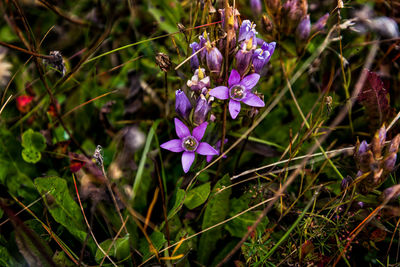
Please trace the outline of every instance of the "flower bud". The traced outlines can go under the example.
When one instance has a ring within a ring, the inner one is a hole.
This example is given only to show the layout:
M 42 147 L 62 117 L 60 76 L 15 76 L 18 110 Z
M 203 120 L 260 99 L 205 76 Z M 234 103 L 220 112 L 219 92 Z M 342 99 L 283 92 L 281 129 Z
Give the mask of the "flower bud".
M 389 154 L 389 156 L 385 159 L 384 164 L 384 169 L 385 173 L 389 173 L 392 172 L 396 163 L 397 155 L 394 151 L 393 153 Z
M 218 74 L 218 76 L 221 70 L 223 59 L 223 57 L 220 51 L 215 47 L 211 47 L 211 45 L 208 41 L 207 46 L 207 50 L 206 57 L 207 65 L 211 73 Z
M 386 129 L 384 124 L 375 134 L 373 138 L 371 146 L 372 146 L 372 151 L 374 155 L 375 158 L 377 159 L 381 157 L 382 148 L 383 148 L 385 140 L 386 140 Z
M 203 48 L 206 44 L 208 39 L 208 35 L 206 31 L 203 31 L 205 32 L 201 35 L 199 37 L 200 42 L 199 43 L 199 49 Z M 202 61 L 205 59 L 206 53 L 206 49 L 202 49 L 200 52 L 200 57 Z
M 293 22 L 291 23 L 297 22 L 305 15 L 304 11 L 301 7 L 301 3 L 297 0 L 287 0 L 283 6 L 283 9 L 286 13 L 290 21 L 288 22 Z
M 302 19 L 298 25 L 296 32 L 297 37 L 301 40 L 305 40 L 309 37 L 311 29 L 311 24 L 309 15 L 308 15 Z
M 391 38 L 395 38 L 399 37 L 399 30 L 396 21 L 388 17 L 379 17 L 372 19 L 369 24 L 370 28 L 374 31 L 381 35 L 382 37 L 390 39 Z
M 400 142 L 400 134 L 397 134 L 392 140 L 389 147 L 389 153 L 397 153 L 398 151 L 399 146 Z
M 360 145 L 358 151 L 358 155 L 365 153 L 368 149 L 368 143 L 364 140 L 363 140 Z
M 384 190 L 381 195 L 380 198 L 380 200 L 389 202 L 389 201 L 393 200 L 399 196 L 400 192 L 400 185 L 398 184 Z
M 341 189 L 343 190 L 347 189 L 349 185 L 353 182 L 353 178 L 350 176 L 348 176 L 342 180 L 341 185 Z
M 190 46 L 192 49 L 192 56 L 190 60 L 191 69 L 194 70 L 198 68 L 199 68 L 199 61 L 198 56 L 197 54 L 193 56 L 200 48 L 200 45 L 196 42 L 194 42 L 190 44 Z
M 199 98 L 193 114 L 193 121 L 196 125 L 200 125 L 202 123 L 207 120 L 207 118 L 208 114 L 211 109 L 211 105 L 209 104 L 207 100 L 203 94 L 201 94 Z
M 312 31 L 322 31 L 324 28 L 326 24 L 329 17 L 329 13 L 327 13 L 319 19 L 318 20 L 312 27 Z
M 257 15 L 260 15 L 262 11 L 262 5 L 261 0 L 250 0 L 250 6 L 253 13 Z
M 192 106 L 189 100 L 184 92 L 180 89 L 179 88 L 176 92 L 176 100 L 175 105 L 176 113 L 180 116 L 186 120 L 188 120 L 192 107 Z

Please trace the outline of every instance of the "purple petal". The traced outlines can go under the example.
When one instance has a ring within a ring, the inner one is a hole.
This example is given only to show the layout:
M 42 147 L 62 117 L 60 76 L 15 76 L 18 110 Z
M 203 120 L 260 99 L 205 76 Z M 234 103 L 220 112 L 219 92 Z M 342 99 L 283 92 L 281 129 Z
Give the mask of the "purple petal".
M 174 152 L 182 152 L 184 150 L 182 146 L 182 140 L 178 139 L 174 139 L 160 145 L 161 148 Z
M 187 151 L 183 152 L 181 160 L 183 169 L 186 174 L 189 170 L 195 158 L 195 153 L 193 152 L 185 152 Z
M 213 96 L 219 99 L 224 100 L 229 98 L 229 91 L 228 87 L 224 86 L 219 86 L 215 88 L 211 90 L 210 89 L 209 95 Z
M 196 141 L 200 141 L 203 137 L 206 130 L 208 124 L 207 122 L 203 122 L 203 123 L 193 129 L 193 136 L 198 140 Z
M 191 135 L 189 130 L 187 126 L 182 122 L 179 119 L 175 118 L 174 120 L 175 124 L 175 128 L 177 136 L 182 139 L 183 138 L 188 136 Z
M 214 156 L 212 155 L 207 155 L 206 158 L 207 163 L 211 162 L 211 161 Z
M 229 87 L 233 87 L 232 86 L 239 83 L 241 78 L 241 77 L 237 70 L 233 69 L 232 70 L 229 77 L 228 83 Z
M 265 105 L 265 104 L 259 97 L 252 93 L 248 93 L 246 98 L 245 98 L 241 101 L 247 105 L 255 107 L 264 107 Z
M 240 83 L 240 85 L 242 85 L 247 89 L 252 89 L 257 83 L 261 75 L 254 73 L 249 75 L 245 77 L 244 77 Z
M 218 151 L 212 147 L 212 146 L 205 142 L 201 142 L 203 143 L 200 143 L 196 151 L 198 154 L 203 155 L 217 155 L 218 153 Z
M 239 113 L 241 108 L 240 104 L 241 103 L 235 100 L 231 99 L 229 102 L 229 111 L 231 115 L 232 119 L 235 119 Z

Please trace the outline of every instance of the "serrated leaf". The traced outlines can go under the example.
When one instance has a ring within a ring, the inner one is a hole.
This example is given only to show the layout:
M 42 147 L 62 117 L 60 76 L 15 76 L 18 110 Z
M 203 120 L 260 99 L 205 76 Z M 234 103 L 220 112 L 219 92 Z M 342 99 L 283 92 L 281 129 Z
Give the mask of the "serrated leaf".
M 25 162 L 32 163 L 36 163 L 40 161 L 41 157 L 41 153 L 38 151 L 34 149 L 30 148 L 24 148 L 21 153 L 22 157 Z
M 225 219 L 229 212 L 229 199 L 231 192 L 230 188 L 225 190 L 220 193 L 218 191 L 227 186 L 231 185 L 230 179 L 227 173 L 223 178 L 219 180 L 213 189 L 213 195 L 211 196 L 206 208 L 203 219 L 202 228 L 203 230 L 220 222 Z M 211 254 L 216 248 L 217 241 L 222 237 L 222 232 L 220 226 L 204 233 L 200 239 L 198 253 L 198 260 L 205 265 L 209 262 Z
M 37 178 L 33 181 L 38 191 L 41 195 L 45 195 L 48 191 L 49 193 L 45 196 L 43 198 L 54 220 L 62 225 L 73 235 L 79 240 L 83 242 L 86 238 L 86 229 L 82 214 L 80 209 L 78 205 L 72 198 L 69 192 L 66 180 L 58 177 L 47 177 L 43 178 Z
M 210 182 L 204 184 L 194 188 L 188 192 L 185 199 L 184 204 L 188 209 L 193 209 L 199 206 L 204 203 L 207 199 L 210 193 L 211 187 Z

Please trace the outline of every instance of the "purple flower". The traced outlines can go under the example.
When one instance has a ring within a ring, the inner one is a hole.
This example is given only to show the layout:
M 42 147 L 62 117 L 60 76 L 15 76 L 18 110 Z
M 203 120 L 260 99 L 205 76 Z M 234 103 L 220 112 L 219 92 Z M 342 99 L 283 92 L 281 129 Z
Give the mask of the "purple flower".
M 360 145 L 358 151 L 358 155 L 360 155 L 366 152 L 367 152 L 368 148 L 368 143 L 364 140 L 363 140 Z
M 190 64 L 193 71 L 199 67 L 199 61 L 197 53 L 196 55 L 192 56 L 190 60 Z M 192 49 L 192 55 L 196 53 L 200 48 L 200 45 L 196 42 L 194 42 L 190 44 L 190 46 Z
M 210 78 L 209 76 L 205 76 L 205 69 L 203 68 L 198 68 L 195 72 L 191 79 L 187 81 L 187 86 L 191 88 L 191 90 L 192 90 L 196 91 L 201 90 L 204 88 L 208 88 L 210 85 Z
M 180 89 L 179 88 L 176 92 L 176 96 L 175 107 L 176 113 L 183 118 L 187 120 L 189 119 L 190 111 L 191 113 L 192 106 L 189 100 L 184 92 Z
M 329 13 L 327 13 L 319 19 L 318 20 L 312 27 L 312 30 L 315 31 L 319 31 L 323 30 L 326 24 L 329 17 Z
M 220 51 L 216 47 L 212 47 L 210 42 L 208 41 L 206 45 L 207 52 L 206 55 L 207 67 L 210 69 L 211 73 L 219 74 L 221 70 L 222 65 L 223 57 Z
M 265 103 L 257 96 L 250 91 L 257 83 L 261 75 L 254 73 L 249 75 L 241 79 L 240 74 L 234 69 L 232 69 L 229 78 L 228 82 L 229 88 L 225 86 L 219 86 L 209 91 L 210 95 L 222 100 L 230 99 L 229 104 L 229 110 L 232 118 L 235 119 L 239 113 L 241 108 L 240 101 L 247 105 L 255 107 L 264 107 Z
M 202 155 L 217 155 L 218 153 L 212 146 L 205 142 L 200 142 L 203 137 L 207 127 L 207 122 L 205 122 L 193 129 L 193 134 L 191 134 L 187 126 L 182 122 L 176 118 L 174 120 L 176 133 L 179 139 L 173 139 L 167 142 L 160 145 L 161 148 L 166 149 L 173 152 L 183 152 L 181 160 L 183 169 L 186 174 L 188 172 L 195 158 L 195 153 Z
M 221 140 L 220 140 L 215 144 L 214 148 L 215 147 L 217 151 L 219 151 L 221 147 Z M 211 161 L 214 156 L 215 155 L 208 155 L 206 158 L 207 163 L 211 162 Z M 228 141 L 227 137 L 224 142 L 225 145 Z M 222 157 L 224 158 L 228 157 L 226 156 L 226 155 Z M 218 153 L 217 155 L 219 155 Z
M 207 118 L 208 114 L 211 109 L 211 104 L 207 100 L 203 94 L 200 94 L 200 96 L 197 102 L 193 115 L 193 122 L 197 125 L 201 124 L 202 123 L 207 120 Z
M 252 12 L 256 14 L 257 15 L 259 15 L 261 13 L 262 9 L 262 5 L 261 0 L 250 0 L 250 5 Z
M 257 34 L 257 32 L 255 30 L 256 25 L 251 22 L 248 20 L 244 20 L 241 25 L 240 30 L 239 28 L 239 33 L 238 42 L 240 42 L 244 40 L 249 39 L 248 35 L 254 36 L 253 35 Z
M 253 66 L 256 73 L 260 73 L 264 67 L 268 62 L 271 56 L 269 52 L 265 50 L 259 48 L 255 50 L 253 54 Z
M 309 37 L 311 29 L 311 27 L 310 16 L 308 15 L 302 19 L 298 25 L 296 32 L 297 37 L 301 40 L 305 40 Z
M 208 35 L 206 31 L 204 31 L 203 35 L 200 35 L 199 38 L 200 42 L 199 45 L 199 49 L 203 48 L 206 44 L 208 39 Z M 206 49 L 202 49 L 200 52 L 200 56 L 201 60 L 204 60 L 206 55 Z
M 269 52 L 270 54 L 271 57 L 272 55 L 273 54 L 276 47 L 276 42 L 272 42 L 270 43 L 264 42 L 261 47 L 261 49 Z
M 237 52 L 235 57 L 236 59 L 236 68 L 240 75 L 243 76 L 246 72 L 251 63 L 254 51 L 256 47 L 256 33 L 255 31 L 251 31 L 246 35 L 246 39 L 241 44 L 241 49 Z

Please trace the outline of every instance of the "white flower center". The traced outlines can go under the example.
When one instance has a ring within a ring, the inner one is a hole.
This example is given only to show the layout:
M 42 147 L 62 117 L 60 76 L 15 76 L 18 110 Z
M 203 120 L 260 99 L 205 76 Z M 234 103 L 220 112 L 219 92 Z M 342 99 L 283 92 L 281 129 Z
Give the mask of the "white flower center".
M 198 141 L 192 136 L 186 136 L 182 141 L 182 146 L 185 151 L 187 151 L 191 152 L 196 150 L 198 146 Z
M 240 85 L 236 85 L 232 87 L 231 86 L 230 93 L 231 98 L 235 99 L 236 100 L 240 100 L 244 98 L 245 96 L 245 90 L 244 86 Z

